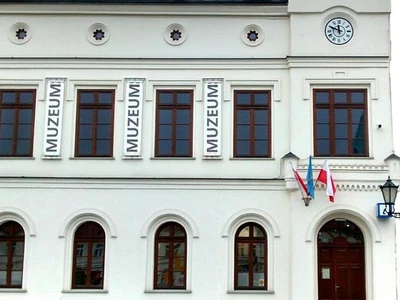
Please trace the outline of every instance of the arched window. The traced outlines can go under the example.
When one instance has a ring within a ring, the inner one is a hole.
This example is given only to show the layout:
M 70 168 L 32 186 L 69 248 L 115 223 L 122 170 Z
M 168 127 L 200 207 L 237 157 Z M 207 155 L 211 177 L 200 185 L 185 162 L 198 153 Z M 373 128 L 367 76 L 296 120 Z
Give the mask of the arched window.
M 13 221 L 9 221 L 0 225 L 0 288 L 22 288 L 23 267 L 24 253 L 24 242 L 25 234 L 21 225 Z
M 267 236 L 265 230 L 259 225 L 255 223 L 246 223 L 239 227 L 235 235 L 235 278 L 234 280 L 235 290 L 267 290 Z
M 158 229 L 155 236 L 155 245 L 154 284 L 154 289 L 186 289 L 187 241 L 187 235 L 185 229 L 180 224 L 173 222 L 167 222 Z
M 72 275 L 72 289 L 103 289 L 104 266 L 105 246 L 105 233 L 102 227 L 98 223 L 90 221 L 82 224 L 77 229 L 74 236 L 74 249 Z

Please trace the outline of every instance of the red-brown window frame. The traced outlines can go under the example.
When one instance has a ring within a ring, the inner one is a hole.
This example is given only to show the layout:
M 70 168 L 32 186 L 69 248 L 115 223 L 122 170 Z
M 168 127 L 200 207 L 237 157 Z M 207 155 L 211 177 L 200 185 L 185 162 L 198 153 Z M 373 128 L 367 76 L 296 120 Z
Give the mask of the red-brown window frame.
M 314 101 L 313 110 L 313 116 L 314 120 L 313 124 L 314 136 L 314 156 L 327 157 L 331 157 L 335 156 L 340 157 L 369 157 L 369 145 L 368 122 L 368 106 L 367 99 L 368 93 L 366 89 L 341 89 L 337 88 L 327 89 L 320 88 L 322 89 L 313 89 L 313 96 Z M 337 154 L 335 150 L 336 141 L 335 136 L 335 129 L 334 110 L 338 108 L 347 109 L 347 110 L 356 109 L 364 109 L 364 123 L 365 153 L 361 155 L 357 155 L 350 151 L 353 139 L 352 137 L 351 120 L 351 114 L 349 113 L 347 118 L 348 132 L 348 149 L 347 154 Z M 329 111 L 329 154 L 323 153 L 318 153 L 317 136 L 317 108 L 328 109 Z M 364 103 L 334 103 L 334 92 L 347 93 L 347 99 L 351 99 L 351 92 L 357 92 L 364 94 Z M 319 92 L 324 92 L 329 93 L 329 100 L 327 104 L 323 103 L 316 103 L 316 94 Z
M 272 143 L 271 138 L 271 90 L 235 90 L 234 93 L 234 141 L 233 139 L 234 147 L 234 157 L 241 158 L 270 158 L 271 156 Z M 255 126 L 254 119 L 254 110 L 268 110 L 268 120 L 267 124 L 268 128 L 267 134 L 268 140 L 267 150 L 268 154 L 266 155 L 254 155 L 254 143 L 255 145 L 254 130 Z M 237 150 L 237 125 L 238 127 L 237 112 L 239 110 L 249 110 L 251 115 L 250 120 L 250 147 L 251 147 L 249 155 L 238 155 Z M 267 94 L 268 100 L 268 105 L 254 105 L 254 94 Z M 237 100 L 237 95 L 245 93 L 250 94 L 251 104 L 247 105 L 238 105 Z
M 193 153 L 193 94 L 194 96 L 193 90 L 157 90 L 156 97 L 156 118 L 155 141 L 155 157 L 192 157 Z M 159 155 L 159 144 L 159 109 L 169 109 L 173 111 L 173 115 L 172 117 L 173 121 L 172 128 L 173 131 L 172 136 L 172 155 Z M 176 111 L 181 109 L 190 109 L 190 118 L 189 147 L 189 153 L 186 155 L 176 155 L 176 132 L 177 122 Z M 177 102 L 177 94 L 181 93 L 189 93 L 191 100 L 189 105 L 179 104 Z M 173 98 L 173 104 L 160 104 L 160 93 L 171 93 Z
M 32 157 L 33 155 L 34 134 L 35 118 L 36 94 L 36 90 L 32 89 L 20 89 L 16 90 L 12 89 L 8 89 L 6 90 L 0 90 L 0 113 L 2 109 L 14 109 L 14 120 L 13 127 L 14 133 L 13 131 L 12 145 L 13 151 L 12 149 L 12 154 L 8 155 L 2 155 L 0 152 L 0 157 Z M 21 109 L 31 109 L 32 113 L 31 127 L 30 142 L 30 150 L 28 154 L 22 155 L 17 154 L 18 129 L 19 120 L 18 111 Z M 17 103 L 15 104 L 3 104 L 3 93 L 8 93 L 8 92 L 12 93 L 16 93 Z M 33 95 L 32 104 L 26 104 L 20 103 L 20 93 L 32 93 Z M 0 123 L 1 121 L 1 113 L 0 115 Z
M 168 222 L 161 225 L 157 230 L 155 235 L 155 239 L 154 248 L 155 246 L 154 255 L 154 278 L 153 283 L 154 289 L 181 289 L 185 290 L 187 285 L 187 235 L 186 231 L 184 227 L 178 223 L 174 222 Z M 174 260 L 173 251 L 169 250 L 168 263 L 168 267 L 167 271 L 168 275 L 168 279 L 167 286 L 162 286 L 158 285 L 158 243 L 168 243 L 170 249 L 174 249 L 174 243 L 184 243 L 185 247 L 184 260 L 185 263 L 183 275 L 184 275 L 184 284 L 181 286 L 175 286 L 173 283 L 173 262 Z M 182 236 L 175 236 L 173 231 L 175 226 L 179 228 L 186 235 Z M 169 236 L 160 236 L 162 229 L 169 227 L 170 231 Z
M 106 243 L 105 236 L 105 232 L 101 225 L 97 223 L 92 221 L 88 221 L 80 225 L 74 235 L 73 251 L 72 274 L 72 278 L 71 289 L 104 289 L 104 274 Z M 101 285 L 93 285 L 90 283 L 92 270 L 93 252 L 92 254 L 93 244 L 95 243 L 103 243 L 102 278 Z M 77 285 L 75 273 L 76 273 L 77 255 L 77 247 L 78 243 L 88 243 L 88 251 L 86 273 L 86 280 L 85 285 Z M 101 228 L 103 235 L 102 237 L 95 236 L 77 237 L 77 231 L 84 226 L 88 226 L 88 230 L 93 233 L 94 227 Z
M 237 230 L 235 234 L 234 249 L 234 290 L 268 290 L 268 249 L 267 234 L 263 227 L 256 223 L 252 222 L 248 222 L 240 226 Z M 253 259 L 253 253 L 251 250 L 254 243 L 261 244 L 261 242 L 264 246 L 264 286 L 253 286 L 253 269 L 254 267 L 252 257 Z M 238 283 L 239 272 L 238 268 L 239 264 L 238 259 L 239 255 L 238 246 L 239 243 L 245 243 L 249 244 L 249 271 L 248 269 L 249 277 L 249 286 L 239 286 Z M 241 230 L 248 226 L 250 227 L 250 237 L 239 237 Z M 252 228 L 257 227 L 264 235 L 264 237 L 254 237 Z
M 96 90 L 85 89 L 81 89 L 77 91 L 77 110 L 76 117 L 75 140 L 75 157 L 113 157 L 114 137 L 114 120 L 115 98 L 115 90 L 100 89 Z M 79 123 L 81 110 L 81 109 L 90 108 L 96 111 L 101 110 L 110 110 L 111 114 L 110 127 L 110 155 L 103 155 L 97 154 L 97 150 L 96 146 L 97 142 L 97 136 L 95 136 L 97 131 L 97 114 L 98 113 L 94 114 L 92 133 L 92 150 L 91 154 L 83 155 L 79 153 L 79 130 L 80 128 Z M 81 93 L 94 93 L 95 104 L 81 104 Z M 112 104 L 99 104 L 98 101 L 100 93 L 112 93 Z
M 7 261 L 6 274 L 6 285 L 0 285 L 0 289 L 3 288 L 22 288 L 22 284 L 24 273 L 23 267 L 24 263 L 25 249 L 25 233 L 22 226 L 18 223 L 14 221 L 8 221 L 0 225 L 0 229 L 1 228 L 10 226 L 11 228 L 12 234 L 8 236 L 0 236 L 0 242 L 6 242 L 8 245 Z M 14 256 L 13 249 L 13 242 L 22 242 L 23 251 L 22 258 L 22 267 L 21 271 L 22 273 L 22 277 L 21 284 L 17 285 L 13 285 L 11 282 L 12 268 L 13 267 L 12 260 Z M 23 235 L 17 235 L 16 232 L 19 232 L 22 231 Z

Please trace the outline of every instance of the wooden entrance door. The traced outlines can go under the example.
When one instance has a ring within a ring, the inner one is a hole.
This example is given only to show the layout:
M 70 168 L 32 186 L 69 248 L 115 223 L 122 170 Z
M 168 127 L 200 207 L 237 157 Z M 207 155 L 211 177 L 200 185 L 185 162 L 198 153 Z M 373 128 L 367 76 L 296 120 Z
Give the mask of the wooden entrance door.
M 364 242 L 363 235 L 360 229 L 353 223 L 344 219 L 338 219 L 327 222 L 321 229 L 318 236 L 318 300 L 365 300 L 365 271 Z

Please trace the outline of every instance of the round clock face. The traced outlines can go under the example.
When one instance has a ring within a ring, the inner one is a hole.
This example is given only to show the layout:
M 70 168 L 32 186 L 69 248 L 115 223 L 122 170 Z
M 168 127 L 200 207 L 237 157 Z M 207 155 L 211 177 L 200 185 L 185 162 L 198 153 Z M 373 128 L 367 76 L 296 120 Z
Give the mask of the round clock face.
M 332 19 L 326 24 L 325 29 L 325 34 L 327 39 L 332 43 L 336 45 L 342 45 L 347 43 L 352 39 L 353 35 L 353 27 L 351 23 L 345 19 L 341 18 L 337 17 L 339 18 L 334 18 Z

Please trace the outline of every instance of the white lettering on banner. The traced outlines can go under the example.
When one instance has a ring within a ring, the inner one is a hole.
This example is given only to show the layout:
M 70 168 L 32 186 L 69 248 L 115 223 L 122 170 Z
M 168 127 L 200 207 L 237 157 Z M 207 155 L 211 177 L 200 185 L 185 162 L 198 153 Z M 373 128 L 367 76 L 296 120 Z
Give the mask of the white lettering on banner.
M 64 96 L 64 80 L 54 79 L 48 79 L 46 87 L 46 103 L 45 124 L 44 143 L 43 156 L 52 157 L 57 157 L 61 156 L 61 147 L 62 125 L 63 104 Z
M 142 115 L 142 104 L 144 96 L 143 93 L 143 83 L 144 79 L 127 79 L 125 83 L 125 87 L 126 91 L 125 98 L 126 103 L 125 108 L 125 127 L 124 150 L 124 156 L 140 156 L 141 152 L 141 137 Z
M 204 99 L 205 113 L 204 124 L 205 128 L 204 133 L 204 156 L 211 157 L 217 156 L 221 156 L 221 121 L 222 85 L 222 81 L 212 81 L 204 80 Z

